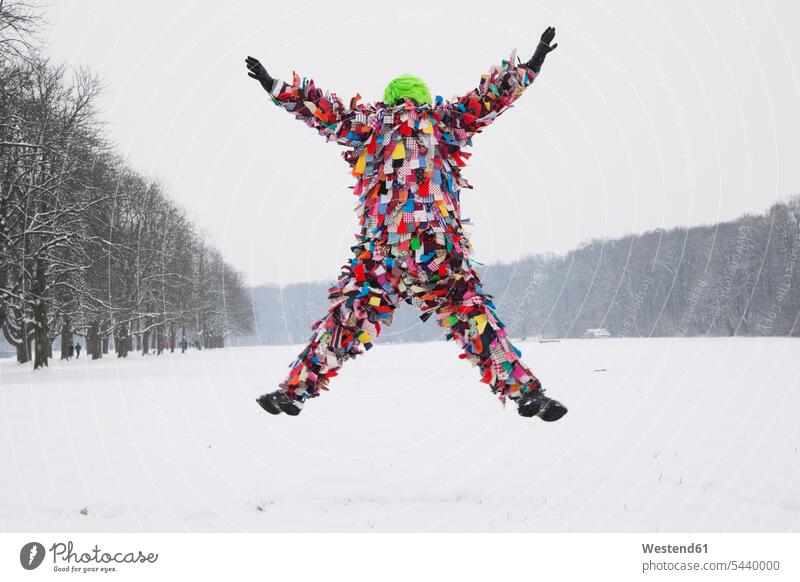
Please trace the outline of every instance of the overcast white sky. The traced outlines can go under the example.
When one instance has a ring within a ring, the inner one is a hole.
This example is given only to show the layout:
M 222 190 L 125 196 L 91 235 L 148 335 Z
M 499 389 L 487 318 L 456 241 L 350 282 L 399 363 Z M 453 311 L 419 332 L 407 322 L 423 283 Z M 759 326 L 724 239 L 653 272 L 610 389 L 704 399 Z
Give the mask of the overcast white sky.
M 472 217 L 475 258 L 482 262 L 506 261 L 541 251 L 563 252 L 586 240 L 657 228 L 708 223 L 766 209 L 772 203 L 800 191 L 800 83 L 800 36 L 796 32 L 800 8 L 797 2 L 664 1 L 594 2 L 505 2 L 434 2 L 430 0 L 386 3 L 349 1 L 237 2 L 59 1 L 48 9 L 48 51 L 56 61 L 93 67 L 108 85 L 100 103 L 112 137 L 136 168 L 161 180 L 252 284 L 334 279 L 347 256 L 356 228 L 352 179 L 340 149 L 268 101 L 258 83 L 245 76 L 244 57 L 258 56 L 273 76 L 287 79 L 293 69 L 346 100 L 357 91 L 367 100 L 378 100 L 387 81 L 406 71 L 426 78 L 433 93 L 449 98 L 475 87 L 482 72 L 517 48 L 523 61 L 531 55 L 545 26 L 556 26 L 559 48 L 549 56 L 541 76 L 513 108 L 477 137 L 465 175 L 475 188 L 463 194 L 464 215 Z

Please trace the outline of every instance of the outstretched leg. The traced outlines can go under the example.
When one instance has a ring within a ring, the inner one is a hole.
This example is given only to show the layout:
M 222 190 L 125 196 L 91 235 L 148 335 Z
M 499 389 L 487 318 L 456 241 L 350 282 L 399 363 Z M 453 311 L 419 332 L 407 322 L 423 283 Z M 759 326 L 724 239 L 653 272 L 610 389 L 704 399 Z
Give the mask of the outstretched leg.
M 329 299 L 331 306 L 326 315 L 312 325 L 313 333 L 308 344 L 290 365 L 291 371 L 281 384 L 279 393 L 263 396 L 257 401 L 269 412 L 276 414 L 280 411 L 297 414 L 306 399 L 318 396 L 321 390 L 327 390 L 328 382 L 347 359 L 353 358 L 371 348 L 373 339 L 380 334 L 381 326 L 391 324 L 393 313 L 397 305 L 396 289 L 380 258 L 375 258 L 363 243 L 353 247 L 354 256 L 349 263 L 344 265 L 337 283 L 329 289 Z
M 435 312 L 438 324 L 447 330 L 447 339 L 456 339 L 463 350 L 461 357 L 479 368 L 482 382 L 489 384 L 492 390 L 504 403 L 507 398 L 515 401 L 522 416 L 539 416 L 545 420 L 556 420 L 566 413 L 566 408 L 559 403 L 546 397 L 540 381 L 521 360 L 521 353 L 510 341 L 502 323 L 495 313 L 491 295 L 484 291 L 478 274 L 472 267 L 465 253 L 459 249 L 452 249 L 443 234 L 436 236 L 426 233 L 420 237 L 419 246 L 422 251 L 410 256 L 414 258 L 411 270 L 407 271 L 404 288 L 411 290 L 411 302 L 424 311 L 423 318 Z
M 441 298 L 434 309 L 437 323 L 447 331 L 447 339 L 455 339 L 463 350 L 462 359 L 466 359 L 479 368 L 481 375 L 481 381 L 489 385 L 494 393 L 504 402 L 506 398 L 516 400 L 528 393 L 542 391 L 541 382 L 521 360 L 521 353 L 511 342 L 502 323 L 495 313 L 491 295 L 484 291 L 478 274 L 471 268 L 455 271 L 455 276 L 447 280 L 448 293 Z

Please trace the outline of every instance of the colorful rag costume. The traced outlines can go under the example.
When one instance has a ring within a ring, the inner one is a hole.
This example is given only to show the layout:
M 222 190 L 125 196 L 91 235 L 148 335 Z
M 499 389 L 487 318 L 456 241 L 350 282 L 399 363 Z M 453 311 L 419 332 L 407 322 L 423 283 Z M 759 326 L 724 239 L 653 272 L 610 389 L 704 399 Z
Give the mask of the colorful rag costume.
M 313 324 L 309 345 L 298 355 L 280 388 L 299 404 L 323 391 L 344 361 L 368 350 L 384 325 L 389 325 L 400 299 L 421 309 L 423 321 L 435 313 L 437 323 L 447 330 L 447 339 L 455 338 L 464 350 L 460 357 L 480 368 L 481 378 L 503 401 L 541 390 L 540 382 L 520 360 L 521 352 L 512 345 L 470 260 L 471 246 L 461 227 L 460 190 L 472 188 L 460 173 L 470 155 L 464 148 L 472 145 L 471 138 L 513 104 L 536 77 L 534 71 L 525 64 L 514 64 L 516 50 L 509 59 L 482 76 L 479 86 L 460 98 L 448 102 L 437 96 L 432 104 L 405 99 L 395 105 L 359 103 L 358 93 L 346 107 L 335 94 L 323 93 L 310 79 L 300 78 L 293 72 L 291 84 L 275 78 L 270 93 L 274 102 L 330 140 L 348 147 L 343 153 L 356 179 L 353 193 L 357 196 L 360 230 L 349 262 L 343 266 L 337 283 L 329 289 L 330 308 L 324 317 Z

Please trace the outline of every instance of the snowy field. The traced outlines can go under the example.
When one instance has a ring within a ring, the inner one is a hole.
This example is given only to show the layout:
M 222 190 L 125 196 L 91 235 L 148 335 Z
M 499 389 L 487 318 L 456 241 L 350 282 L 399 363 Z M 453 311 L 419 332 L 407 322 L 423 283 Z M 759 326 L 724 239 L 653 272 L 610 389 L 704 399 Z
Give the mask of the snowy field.
M 48 370 L 35 372 L 8 359 L 0 363 L 0 530 L 164 531 L 800 531 L 800 340 L 779 338 L 578 340 L 520 344 L 527 362 L 542 379 L 550 394 L 568 404 L 570 414 L 555 424 L 519 417 L 511 405 L 503 409 L 451 342 L 379 346 L 345 366 L 329 392 L 310 402 L 298 418 L 268 416 L 253 399 L 282 379 L 299 346 L 229 349 L 173 355 L 53 362 Z

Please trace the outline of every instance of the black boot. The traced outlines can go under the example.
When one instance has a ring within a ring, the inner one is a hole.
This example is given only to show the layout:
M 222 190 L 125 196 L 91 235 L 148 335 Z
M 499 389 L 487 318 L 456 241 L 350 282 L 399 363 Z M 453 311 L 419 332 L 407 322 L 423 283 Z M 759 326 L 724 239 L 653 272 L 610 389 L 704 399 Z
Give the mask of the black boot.
M 279 390 L 274 392 L 265 394 L 256 399 L 259 405 L 266 411 L 271 414 L 276 415 L 283 412 L 291 416 L 295 416 L 299 415 L 303 404 L 291 398 L 284 392 Z
M 528 417 L 539 416 L 543 421 L 552 422 L 558 420 L 566 414 L 568 409 L 558 401 L 549 398 L 540 392 L 535 392 L 523 396 L 517 401 L 518 405 L 518 413 L 524 417 Z

